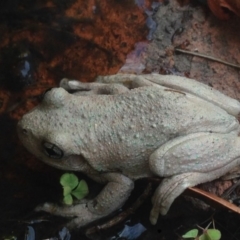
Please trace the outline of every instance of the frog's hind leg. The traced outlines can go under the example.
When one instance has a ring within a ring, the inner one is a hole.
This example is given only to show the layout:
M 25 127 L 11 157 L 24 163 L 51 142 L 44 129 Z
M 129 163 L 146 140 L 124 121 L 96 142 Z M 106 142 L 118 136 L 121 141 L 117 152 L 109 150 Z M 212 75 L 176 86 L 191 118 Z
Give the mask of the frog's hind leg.
M 150 157 L 150 161 L 149 162 L 151 171 L 155 173 L 156 175 L 166 177 L 156 190 L 152 199 L 153 205 L 150 216 L 150 220 L 152 224 L 156 224 L 159 214 L 166 214 L 175 198 L 179 196 L 186 188 L 210 181 L 222 176 L 231 170 L 231 169 L 240 164 L 240 141 L 236 133 L 223 134 L 213 133 L 196 133 L 181 137 L 180 137 L 168 142 L 155 151 Z
M 178 76 L 164 75 L 156 74 L 152 73 L 154 74 L 149 74 L 145 75 L 145 79 L 149 81 L 160 85 L 166 87 L 187 93 L 189 93 L 205 100 L 212 103 L 217 106 L 218 106 L 223 109 L 230 114 L 236 116 L 240 113 L 240 102 L 235 99 L 232 98 L 227 96 L 216 90 L 215 89 L 208 86 L 193 79 Z
M 177 76 L 156 74 L 152 73 L 152 74 L 139 75 L 129 74 L 118 74 L 106 76 L 99 76 L 94 80 L 99 83 L 104 83 L 111 84 L 115 83 L 121 84 L 130 89 L 146 86 L 153 86 L 162 88 L 169 88 L 180 92 L 187 93 L 197 96 L 200 98 L 212 103 L 217 106 L 223 109 L 230 114 L 236 116 L 240 113 L 240 102 L 223 94 L 220 92 L 212 88 L 193 79 Z

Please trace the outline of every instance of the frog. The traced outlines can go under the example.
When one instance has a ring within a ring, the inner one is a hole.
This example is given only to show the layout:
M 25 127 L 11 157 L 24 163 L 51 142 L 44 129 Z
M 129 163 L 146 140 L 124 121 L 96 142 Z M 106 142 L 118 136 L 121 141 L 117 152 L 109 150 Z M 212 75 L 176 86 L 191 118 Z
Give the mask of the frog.
M 219 178 L 240 164 L 240 157 L 239 123 L 237 118 L 240 111 L 240 102 L 220 92 L 209 86 L 192 79 L 180 76 L 153 74 L 119 74 L 104 76 L 98 76 L 93 82 L 87 83 L 76 80 L 62 79 L 59 87 L 53 88 L 45 93 L 40 103 L 20 119 L 17 125 L 18 136 L 25 147 L 40 160 L 54 167 L 67 171 L 74 171 L 81 172 L 99 183 L 103 184 L 103 189 L 95 198 L 69 206 L 61 206 L 49 202 L 37 207 L 37 211 L 45 211 L 52 214 L 71 218 L 68 224 L 68 228 L 79 228 L 107 216 L 121 208 L 129 197 L 134 187 L 134 182 L 139 179 L 156 177 L 163 178 L 152 197 L 152 207 L 149 218 L 152 225 L 156 224 L 159 216 L 166 215 L 175 199 L 183 193 L 185 189 Z

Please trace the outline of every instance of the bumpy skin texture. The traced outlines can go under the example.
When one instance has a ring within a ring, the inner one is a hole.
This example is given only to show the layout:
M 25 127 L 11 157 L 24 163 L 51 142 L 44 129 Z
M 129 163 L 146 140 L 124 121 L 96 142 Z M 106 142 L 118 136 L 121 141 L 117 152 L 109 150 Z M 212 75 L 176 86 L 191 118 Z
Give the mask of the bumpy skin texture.
M 47 203 L 37 209 L 64 216 L 74 217 L 68 227 L 80 227 L 107 215 L 121 207 L 129 196 L 134 186 L 134 180 L 145 177 L 160 176 L 165 178 L 156 190 L 152 199 L 153 205 L 150 216 L 150 221 L 155 224 L 160 214 L 166 214 L 174 199 L 178 196 L 188 187 L 192 186 L 218 178 L 240 163 L 239 126 L 236 116 L 240 111 L 240 105 L 238 101 L 234 100 L 207 86 L 190 79 L 173 76 L 164 76 L 156 74 L 144 75 L 117 74 L 112 76 L 98 77 L 94 83 L 83 83 L 73 80 L 62 79 L 60 88 L 55 88 L 46 93 L 42 102 L 19 121 L 18 126 L 19 137 L 26 148 L 41 160 L 53 166 L 66 170 L 80 171 L 97 181 L 106 184 L 100 194 L 94 199 L 84 204 L 80 204 L 70 207 L 61 207 Z

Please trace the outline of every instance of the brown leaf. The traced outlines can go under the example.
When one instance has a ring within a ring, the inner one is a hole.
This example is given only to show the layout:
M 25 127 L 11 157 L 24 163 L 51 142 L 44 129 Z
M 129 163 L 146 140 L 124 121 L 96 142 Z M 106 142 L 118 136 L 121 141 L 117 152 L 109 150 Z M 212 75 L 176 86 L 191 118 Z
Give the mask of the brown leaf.
M 192 193 L 189 195 L 194 195 L 196 194 L 198 198 L 203 200 L 207 202 L 209 202 L 210 205 L 216 205 L 228 208 L 230 210 L 239 214 L 240 214 L 240 208 L 233 204 L 219 197 L 214 194 L 207 192 L 201 189 L 194 187 L 189 188 L 187 189 Z
M 216 16 L 220 19 L 224 20 L 229 19 L 230 15 L 230 12 L 232 12 L 236 14 L 236 15 L 240 17 L 240 0 L 208 0 L 208 3 L 209 7 L 214 14 Z

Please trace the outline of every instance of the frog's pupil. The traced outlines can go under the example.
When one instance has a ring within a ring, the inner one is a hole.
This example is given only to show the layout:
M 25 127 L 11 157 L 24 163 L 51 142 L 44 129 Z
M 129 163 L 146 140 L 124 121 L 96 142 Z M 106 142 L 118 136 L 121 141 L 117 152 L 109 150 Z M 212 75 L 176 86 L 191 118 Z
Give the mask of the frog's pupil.
M 49 142 L 43 142 L 44 153 L 49 157 L 52 158 L 59 159 L 63 157 L 63 151 L 58 147 L 56 145 Z

